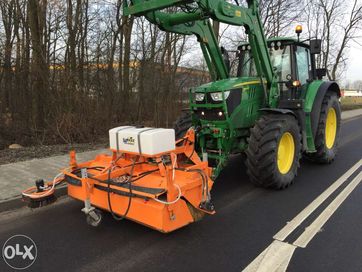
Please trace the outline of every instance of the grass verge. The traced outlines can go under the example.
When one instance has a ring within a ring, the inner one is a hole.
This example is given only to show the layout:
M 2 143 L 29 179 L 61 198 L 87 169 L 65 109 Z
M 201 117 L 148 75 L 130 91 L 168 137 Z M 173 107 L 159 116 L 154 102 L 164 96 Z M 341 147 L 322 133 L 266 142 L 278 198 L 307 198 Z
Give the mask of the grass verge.
M 362 97 L 342 97 L 341 100 L 341 106 L 343 111 L 358 109 L 362 108 Z

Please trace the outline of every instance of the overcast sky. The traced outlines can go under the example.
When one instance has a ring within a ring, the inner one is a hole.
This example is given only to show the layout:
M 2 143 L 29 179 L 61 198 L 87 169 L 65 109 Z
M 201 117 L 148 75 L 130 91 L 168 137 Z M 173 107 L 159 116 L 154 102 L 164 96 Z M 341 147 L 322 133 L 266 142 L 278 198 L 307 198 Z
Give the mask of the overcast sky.
M 348 65 L 348 69 L 344 76 L 346 80 L 353 81 L 358 80 L 362 80 L 362 46 L 359 45 L 355 43 L 353 44 L 352 44 L 350 49 L 349 52 Z M 362 38 L 360 38 L 358 43 L 362 44 Z

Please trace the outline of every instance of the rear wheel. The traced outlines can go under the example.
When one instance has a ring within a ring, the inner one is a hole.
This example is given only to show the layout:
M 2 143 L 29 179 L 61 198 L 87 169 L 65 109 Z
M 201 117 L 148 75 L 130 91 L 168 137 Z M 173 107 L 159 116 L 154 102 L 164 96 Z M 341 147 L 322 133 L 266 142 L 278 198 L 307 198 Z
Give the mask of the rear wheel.
M 277 189 L 283 189 L 289 186 L 292 182 L 297 173 L 301 151 L 301 137 L 297 119 L 290 115 L 270 114 L 261 117 L 251 130 L 248 147 L 246 151 L 247 159 L 246 158 L 247 172 L 252 182 L 259 186 Z
M 338 147 L 340 126 L 341 118 L 341 113 L 340 104 L 338 100 L 337 94 L 333 92 L 327 92 L 323 100 L 321 108 L 320 117 L 318 125 L 317 132 L 315 138 L 315 142 L 316 152 L 307 154 L 304 156 L 308 159 L 320 163 L 331 163 L 336 155 Z

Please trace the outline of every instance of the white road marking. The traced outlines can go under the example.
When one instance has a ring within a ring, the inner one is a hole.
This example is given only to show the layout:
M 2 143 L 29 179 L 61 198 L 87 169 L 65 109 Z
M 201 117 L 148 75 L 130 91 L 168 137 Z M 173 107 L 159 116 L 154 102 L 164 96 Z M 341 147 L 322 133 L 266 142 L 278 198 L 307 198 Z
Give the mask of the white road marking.
M 341 192 L 315 220 L 312 224 L 308 226 L 305 230 L 293 244 L 299 247 L 305 248 L 312 239 L 319 231 L 321 228 L 333 214 L 338 208 L 346 199 L 357 186 L 358 186 L 362 179 L 362 170 L 352 181 L 351 183 L 347 185 L 345 189 Z
M 337 189 L 360 167 L 362 166 L 362 159 L 361 159 L 336 181 L 326 190 L 312 202 L 301 212 L 293 219 L 282 229 L 276 234 L 272 237 L 277 240 L 282 241 L 291 233 L 311 214 Z
M 283 242 L 275 240 L 247 267 L 242 271 L 247 272 L 252 272 L 256 271 L 261 272 L 279 272 L 285 271 L 296 248 L 296 246 Z
M 351 193 L 362 181 L 362 170 L 357 175 L 335 198 L 305 230 L 295 241 L 293 244 L 285 243 L 284 239 L 291 233 L 311 214 L 334 192 L 354 173 L 362 166 L 362 159 L 361 159 L 310 204 L 273 237 L 274 241 L 242 271 L 249 272 L 283 272 L 287 270 L 290 261 L 296 248 L 300 247 L 304 249 L 338 208 L 347 198 Z

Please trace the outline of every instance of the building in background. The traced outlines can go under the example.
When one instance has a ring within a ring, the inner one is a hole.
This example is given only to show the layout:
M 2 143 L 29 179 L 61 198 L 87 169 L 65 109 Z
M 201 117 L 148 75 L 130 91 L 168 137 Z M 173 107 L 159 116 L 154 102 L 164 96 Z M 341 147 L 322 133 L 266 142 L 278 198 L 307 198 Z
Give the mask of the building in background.
M 345 89 L 341 91 L 342 98 L 343 97 L 362 97 L 362 89 L 360 90 L 349 89 Z

